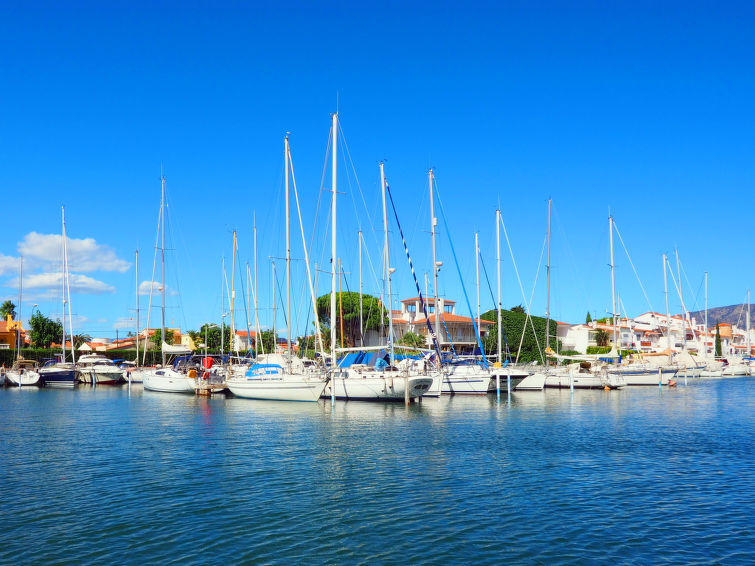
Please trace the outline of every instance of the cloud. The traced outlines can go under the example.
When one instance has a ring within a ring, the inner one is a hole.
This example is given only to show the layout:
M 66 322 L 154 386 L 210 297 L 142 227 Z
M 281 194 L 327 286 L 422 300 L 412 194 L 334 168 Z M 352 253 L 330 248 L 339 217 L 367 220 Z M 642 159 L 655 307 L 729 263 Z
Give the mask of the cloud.
M 124 329 L 133 330 L 135 326 L 135 320 L 132 318 L 128 318 L 122 317 L 115 320 L 111 328 L 118 329 Z
M 106 245 L 98 244 L 93 238 L 77 239 L 69 237 L 67 247 L 69 270 L 82 272 L 107 271 L 126 272 L 130 267 L 130 263 L 117 257 L 113 249 Z M 49 269 L 53 266 L 60 266 L 62 262 L 62 236 L 55 234 L 41 234 L 31 231 L 18 245 L 18 252 L 28 260 L 31 266 Z M 0 274 L 2 263 L 2 258 L 0 258 Z
M 5 254 L 0 254 L 0 276 L 9 273 L 17 273 L 19 268 L 19 258 L 3 255 Z
M 72 293 L 90 294 L 96 294 L 115 293 L 115 288 L 103 282 L 85 275 L 77 274 L 69 274 L 69 279 L 70 289 Z M 55 273 L 41 273 L 28 276 L 24 278 L 24 288 L 31 290 L 47 290 L 62 289 L 63 274 L 59 272 Z
M 147 281 L 142 281 L 139 286 L 139 295 L 150 295 L 150 289 L 152 290 L 153 296 L 158 296 L 161 292 L 161 285 L 159 282 Z M 166 284 L 166 295 L 170 295 L 172 296 L 177 295 L 177 292 L 168 286 Z

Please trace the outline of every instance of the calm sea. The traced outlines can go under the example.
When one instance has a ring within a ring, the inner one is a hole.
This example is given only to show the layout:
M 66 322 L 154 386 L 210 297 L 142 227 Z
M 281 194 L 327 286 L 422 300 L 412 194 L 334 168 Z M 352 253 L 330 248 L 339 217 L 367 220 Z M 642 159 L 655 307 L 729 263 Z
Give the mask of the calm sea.
M 0 562 L 5 564 L 290 563 L 334 564 L 487 563 L 755 564 L 755 378 L 682 382 L 676 389 L 641 388 L 619 391 L 554 391 L 513 394 L 509 404 L 504 397 L 427 399 L 412 406 L 350 402 L 309 404 L 271 403 L 219 397 L 207 399 L 112 386 L 71 390 L 0 389 Z

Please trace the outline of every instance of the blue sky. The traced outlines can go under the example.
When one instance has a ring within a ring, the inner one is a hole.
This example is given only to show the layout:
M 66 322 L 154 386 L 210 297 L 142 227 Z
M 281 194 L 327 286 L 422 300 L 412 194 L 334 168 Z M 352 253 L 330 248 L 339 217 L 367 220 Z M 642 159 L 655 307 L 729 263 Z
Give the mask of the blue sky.
M 474 231 L 479 231 L 483 256 L 495 291 L 495 209 L 500 205 L 526 299 L 522 295 L 505 240 L 502 268 L 505 308 L 532 300 L 533 313 L 545 312 L 544 243 L 548 197 L 553 199 L 551 279 L 553 318 L 581 322 L 588 310 L 599 316 L 611 309 L 608 214 L 613 214 L 632 263 L 616 236 L 616 281 L 624 312 L 665 311 L 661 254 L 679 251 L 687 307 L 703 308 L 703 272 L 709 271 L 709 305 L 743 303 L 753 278 L 752 233 L 755 74 L 752 60 L 755 7 L 747 3 L 467 3 L 286 3 L 4 3 L 0 27 L 3 56 L 0 126 L 0 171 L 5 227 L 0 246 L 0 298 L 17 300 L 18 256 L 24 254 L 24 319 L 34 303 L 47 315 L 59 317 L 60 207 L 64 204 L 72 252 L 74 330 L 103 337 L 133 329 L 135 301 L 134 250 L 140 248 L 140 280 L 150 282 L 160 195 L 160 166 L 167 179 L 171 236 L 168 258 L 168 322 L 187 330 L 221 319 L 221 258 L 230 266 L 233 229 L 238 231 L 241 266 L 252 259 L 251 225 L 255 216 L 259 232 L 260 314 L 264 327 L 272 324 L 270 258 L 284 256 L 283 137 L 290 131 L 295 173 L 312 257 L 328 270 L 328 221 L 330 170 L 325 161 L 331 112 L 338 108 L 346 144 L 339 149 L 339 250 L 351 291 L 358 288 L 357 229 L 365 231 L 365 292 L 378 289 L 368 262 L 379 272 L 381 229 L 378 162 L 383 159 L 419 277 L 431 267 L 427 170 L 433 166 L 467 289 L 474 304 Z M 439 211 L 440 295 L 457 300 L 459 314 L 468 314 Z M 292 217 L 294 327 L 303 331 L 309 306 L 303 298 L 304 272 L 297 216 Z M 391 246 L 395 299 L 416 295 L 393 222 Z M 482 311 L 493 307 L 486 281 L 482 280 Z M 319 276 L 318 295 L 329 291 L 329 275 Z M 681 311 L 678 294 L 670 292 L 671 311 Z M 276 260 L 281 290 L 285 286 L 283 261 Z M 145 325 L 147 296 L 141 296 L 142 321 Z M 279 307 L 277 327 L 286 324 Z

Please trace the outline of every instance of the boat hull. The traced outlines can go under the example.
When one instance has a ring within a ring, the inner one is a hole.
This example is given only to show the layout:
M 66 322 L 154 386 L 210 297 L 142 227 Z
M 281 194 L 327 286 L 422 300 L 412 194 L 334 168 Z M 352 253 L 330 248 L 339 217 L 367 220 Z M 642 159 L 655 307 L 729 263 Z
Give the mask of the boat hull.
M 267 378 L 249 377 L 229 379 L 226 385 L 234 396 L 250 399 L 284 401 L 297 401 L 314 402 L 318 401 L 327 383 L 323 380 L 311 379 L 286 375 Z
M 156 370 L 142 372 L 142 381 L 144 389 L 149 391 L 169 393 L 194 393 L 193 379 L 184 374 L 175 371 L 169 368 L 154 369 Z
M 73 388 L 78 381 L 79 377 L 77 369 L 61 368 L 42 368 L 39 372 L 41 381 L 45 387 L 58 388 Z
M 40 375 L 37 371 L 25 370 L 21 372 L 10 370 L 4 375 L 9 385 L 14 386 L 40 386 Z
M 408 386 L 408 397 L 412 399 L 421 397 L 432 388 L 433 378 L 428 376 L 372 375 L 361 375 L 357 374 L 346 377 L 337 377 L 332 379 L 325 388 L 322 396 L 329 399 L 332 395 L 331 386 L 334 386 L 335 398 L 342 400 L 388 401 L 405 401 Z

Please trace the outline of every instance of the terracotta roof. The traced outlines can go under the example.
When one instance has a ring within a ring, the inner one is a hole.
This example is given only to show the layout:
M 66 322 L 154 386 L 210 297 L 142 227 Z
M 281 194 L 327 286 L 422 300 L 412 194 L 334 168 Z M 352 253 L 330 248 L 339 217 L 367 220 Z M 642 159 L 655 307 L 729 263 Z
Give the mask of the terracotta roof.
M 250 331 L 252 332 L 246 331 L 242 331 L 238 330 L 234 333 L 238 336 L 243 337 L 247 337 L 251 334 L 252 337 L 256 337 L 257 335 L 256 331 Z
M 405 299 L 400 302 L 402 303 L 415 302 L 421 299 L 418 297 L 412 297 L 414 298 Z M 424 302 L 428 304 L 434 304 L 434 297 L 423 297 Z M 441 298 L 440 300 L 447 304 L 455 304 L 456 301 Z

